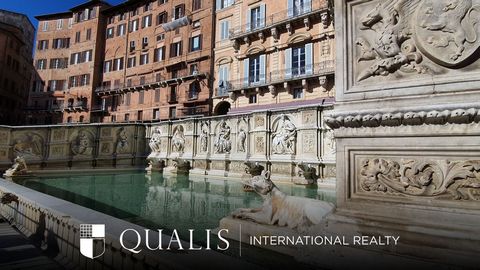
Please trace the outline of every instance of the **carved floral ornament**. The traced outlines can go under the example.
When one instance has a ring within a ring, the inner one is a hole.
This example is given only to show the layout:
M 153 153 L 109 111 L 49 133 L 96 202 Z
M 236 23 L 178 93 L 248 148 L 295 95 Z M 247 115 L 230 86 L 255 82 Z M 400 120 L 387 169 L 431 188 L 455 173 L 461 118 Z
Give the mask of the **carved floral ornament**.
M 376 1 L 361 13 L 355 24 L 357 35 L 355 42 L 357 46 L 356 54 L 357 68 L 357 81 L 361 81 L 378 76 L 387 76 L 391 74 L 427 73 L 431 74 L 438 73 L 439 68 L 462 68 L 478 59 L 476 53 L 480 47 L 480 19 L 480 1 L 476 0 L 396 0 L 394 1 Z
M 405 195 L 411 196 L 432 197 L 443 199 L 468 200 L 480 200 L 480 160 L 453 161 L 445 160 L 421 160 L 405 159 L 395 160 L 391 159 L 375 158 L 376 159 L 362 159 L 359 180 L 360 187 L 364 192 L 373 193 Z
M 350 115 L 330 116 L 326 116 L 325 119 L 326 124 L 333 129 L 344 127 L 348 128 L 371 127 L 387 126 L 416 125 L 428 124 L 433 125 L 443 125 L 448 123 L 453 124 L 467 124 L 475 122 L 480 122 L 480 109 L 471 108 L 467 109 L 444 110 L 440 111 L 436 110 L 427 111 L 387 113 L 383 114 L 366 114 Z

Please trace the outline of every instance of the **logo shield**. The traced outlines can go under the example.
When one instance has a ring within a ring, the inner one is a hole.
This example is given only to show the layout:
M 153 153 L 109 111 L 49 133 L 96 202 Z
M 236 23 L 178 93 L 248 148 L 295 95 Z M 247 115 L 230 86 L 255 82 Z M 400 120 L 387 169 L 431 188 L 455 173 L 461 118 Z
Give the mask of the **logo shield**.
M 80 251 L 82 255 L 88 258 L 92 259 L 97 258 L 103 255 L 105 251 L 105 224 L 80 224 Z

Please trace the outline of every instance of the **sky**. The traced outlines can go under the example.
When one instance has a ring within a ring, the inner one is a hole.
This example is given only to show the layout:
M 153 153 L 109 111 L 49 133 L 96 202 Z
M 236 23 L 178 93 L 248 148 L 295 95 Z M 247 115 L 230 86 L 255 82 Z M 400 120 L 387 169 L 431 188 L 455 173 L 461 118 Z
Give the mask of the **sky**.
M 35 28 L 37 28 L 38 22 L 34 17 L 39 15 L 62 12 L 68 11 L 72 7 L 86 2 L 89 0 L 0 0 L 0 9 L 21 13 L 27 15 L 30 19 Z M 125 0 L 107 0 L 105 1 L 113 5 L 117 5 Z

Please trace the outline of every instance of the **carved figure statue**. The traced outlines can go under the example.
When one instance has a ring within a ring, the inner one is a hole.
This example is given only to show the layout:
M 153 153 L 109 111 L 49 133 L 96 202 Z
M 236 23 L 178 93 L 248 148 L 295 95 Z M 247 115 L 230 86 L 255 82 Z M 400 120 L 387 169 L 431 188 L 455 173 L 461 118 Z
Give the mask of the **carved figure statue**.
M 245 144 L 247 136 L 247 135 L 246 131 L 242 128 L 240 128 L 240 130 L 238 134 L 238 139 L 237 146 L 238 152 L 245 152 Z
M 296 128 L 295 126 L 286 115 L 281 115 L 279 122 L 273 135 L 272 148 L 274 154 L 294 154 L 295 150 Z
M 230 136 L 231 130 L 229 126 L 227 124 L 225 120 L 222 120 L 219 127 L 219 131 L 216 139 L 214 144 L 216 153 L 230 153 L 231 149 L 231 143 Z
M 278 188 L 270 179 L 270 172 L 264 171 L 261 175 L 253 177 L 250 183 L 244 183 L 250 185 L 256 193 L 263 197 L 264 202 L 262 207 L 253 209 L 246 209 L 244 208 L 235 210 L 232 214 L 234 218 L 250 220 L 259 224 L 283 226 L 303 232 L 307 230 L 310 226 L 318 224 L 323 220 L 325 216 L 332 212 L 334 208 L 333 204 L 327 202 L 298 197 L 289 196 L 282 192 Z
M 152 137 L 150 137 L 150 142 L 149 140 L 148 145 L 152 151 L 152 153 L 159 153 L 163 150 L 162 149 L 161 132 L 159 127 L 158 127 L 153 130 Z
M 39 157 L 42 155 L 43 151 L 43 139 L 38 135 L 34 133 L 30 132 L 26 134 L 15 140 L 15 143 L 13 147 L 13 150 L 16 155 L 20 155 L 24 157 Z
M 302 162 L 301 161 L 298 165 L 299 169 L 298 174 L 298 176 L 303 177 L 305 180 L 305 182 L 299 184 L 304 184 L 311 185 L 316 183 L 319 177 L 317 174 L 316 169 L 315 167 L 310 164 L 305 164 Z
M 85 131 L 81 130 L 78 134 L 76 138 L 71 142 L 71 150 L 74 156 L 75 155 L 88 155 L 92 154 L 92 150 L 91 141 Z
M 173 151 L 179 153 L 183 153 L 184 151 L 185 144 L 185 140 L 183 128 L 182 126 L 178 126 L 175 130 L 174 134 L 172 139 Z
M 202 123 L 201 130 L 200 141 L 201 151 L 203 152 L 207 152 L 208 150 L 208 141 L 209 135 L 208 128 L 208 124 L 204 123 L 203 125 Z
M 116 153 L 124 153 L 128 152 L 128 147 L 129 145 L 128 140 L 128 136 L 126 131 L 124 127 L 120 128 L 117 134 Z
M 27 167 L 25 159 L 21 156 L 17 156 L 14 160 L 14 163 L 10 169 L 6 170 L 4 174 L 2 175 L 5 177 L 9 177 L 26 174 L 27 172 Z

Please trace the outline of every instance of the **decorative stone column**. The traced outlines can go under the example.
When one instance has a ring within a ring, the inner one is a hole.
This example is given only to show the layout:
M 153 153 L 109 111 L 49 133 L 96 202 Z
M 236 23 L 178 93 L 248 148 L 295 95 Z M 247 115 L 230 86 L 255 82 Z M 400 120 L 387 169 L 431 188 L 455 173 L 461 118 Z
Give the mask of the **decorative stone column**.
M 478 252 L 480 248 L 480 90 L 480 63 L 478 51 L 480 46 L 480 26 L 477 21 L 480 11 L 480 1 L 414 0 L 356 0 L 335 0 L 337 41 L 336 104 L 333 114 L 326 118 L 327 124 L 334 130 L 337 146 L 337 214 L 329 220 L 338 231 L 370 235 L 380 234 L 399 235 L 401 245 L 395 248 L 384 248 L 388 252 L 424 258 L 430 261 L 478 268 Z

